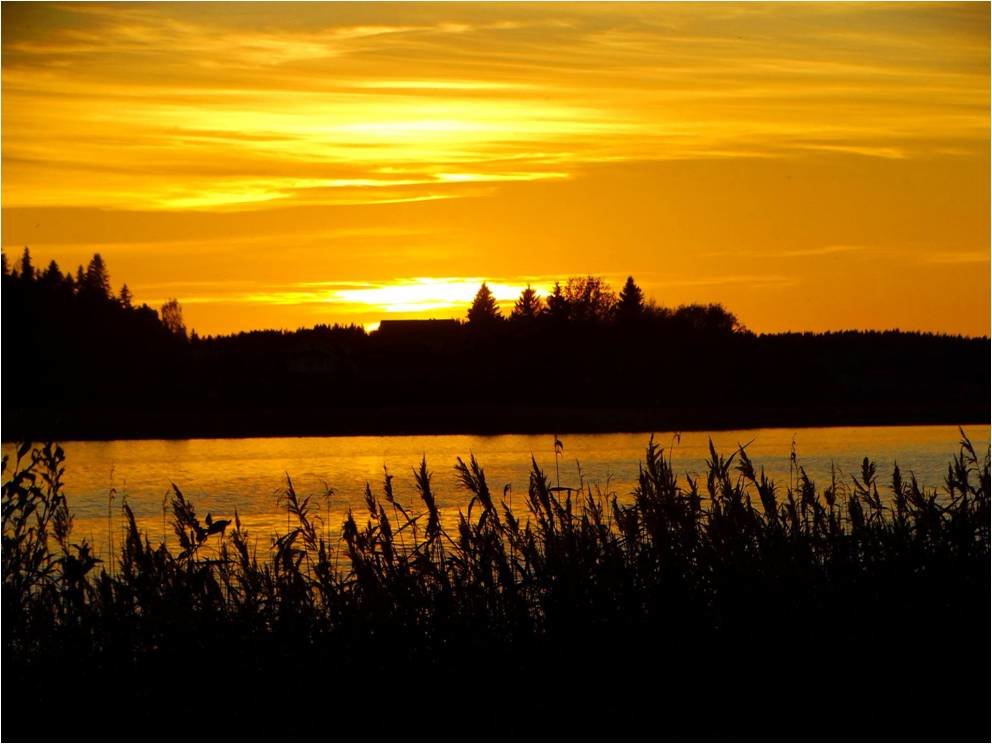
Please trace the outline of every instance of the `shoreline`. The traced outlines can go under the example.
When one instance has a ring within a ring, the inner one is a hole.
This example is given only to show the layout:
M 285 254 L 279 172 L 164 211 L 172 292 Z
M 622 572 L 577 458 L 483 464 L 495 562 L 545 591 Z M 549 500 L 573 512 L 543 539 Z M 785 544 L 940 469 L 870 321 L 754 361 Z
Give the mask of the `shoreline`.
M 895 426 L 991 426 L 988 406 L 961 406 L 943 410 L 855 411 L 839 407 L 804 409 L 741 407 L 730 417 L 726 411 L 689 410 L 685 408 L 641 409 L 614 407 L 571 409 L 536 407 L 513 409 L 467 410 L 424 406 L 356 409 L 221 411 L 194 412 L 185 409 L 139 413 L 123 410 L 97 412 L 71 411 L 52 421 L 49 411 L 4 410 L 2 442 L 172 440 L 382 436 L 466 435 L 471 436 L 592 434 L 721 431 L 754 429 Z M 43 425 L 28 423 L 48 419 Z

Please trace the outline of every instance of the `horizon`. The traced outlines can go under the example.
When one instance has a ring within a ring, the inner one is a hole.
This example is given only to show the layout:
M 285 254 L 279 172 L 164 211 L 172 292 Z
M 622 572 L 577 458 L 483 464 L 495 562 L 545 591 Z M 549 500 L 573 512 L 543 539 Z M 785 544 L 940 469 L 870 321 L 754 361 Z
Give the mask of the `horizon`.
M 553 282 L 574 275 L 602 276 L 618 291 L 628 273 L 661 305 L 721 303 L 754 333 L 893 329 L 989 337 L 989 4 L 554 4 L 241 4 L 208 5 L 24 3 L 3 5 L 3 250 L 13 262 L 27 245 L 39 269 L 53 258 L 67 272 L 99 252 L 109 265 L 115 293 L 125 281 L 138 304 L 180 299 L 188 326 L 205 335 L 354 323 L 369 328 L 385 319 L 463 317 L 483 279 L 505 310 L 528 283 L 545 296 Z
M 503 319 L 508 320 L 522 291 L 527 288 L 533 289 L 542 314 L 548 310 L 546 300 L 557 283 L 564 289 L 569 280 L 606 279 L 587 274 L 549 280 L 550 284 L 542 292 L 532 281 L 516 289 L 511 285 L 491 283 L 484 279 L 472 278 L 461 280 L 456 284 L 425 277 L 414 277 L 407 280 L 408 284 L 388 286 L 383 284 L 383 289 L 395 292 L 400 301 L 390 310 L 387 304 L 380 319 L 363 323 L 347 322 L 316 322 L 309 325 L 245 328 L 209 333 L 191 326 L 187 329 L 193 336 L 204 339 L 234 336 L 243 333 L 299 333 L 323 327 L 360 328 L 367 334 L 376 333 L 384 321 L 425 321 L 456 322 L 465 326 L 468 322 L 468 312 L 473 300 L 483 284 L 488 287 Z M 687 307 L 717 307 L 728 313 L 740 324 L 740 330 L 764 335 L 813 333 L 818 334 L 843 333 L 916 333 L 941 335 L 955 337 L 989 339 L 989 334 L 973 334 L 907 329 L 893 327 L 833 328 L 817 331 L 790 328 L 774 331 L 755 331 L 744 324 L 730 308 L 719 302 L 705 303 L 689 302 L 676 305 L 664 305 L 645 293 L 642 298 L 643 307 L 676 312 Z M 466 290 L 471 289 L 472 297 L 462 306 L 454 305 L 455 299 L 449 292 L 442 306 L 455 314 L 438 316 L 429 308 L 414 316 L 402 309 L 403 289 L 421 286 Z M 149 307 L 161 316 L 164 304 L 177 301 L 184 316 L 181 299 L 172 297 L 160 299 L 157 304 L 131 297 L 135 307 L 142 306 Z M 13 258 L 4 253 L 5 265 L 13 276 L 21 271 L 22 263 L 21 257 Z M 36 279 L 44 273 L 51 263 L 47 260 L 39 260 L 31 254 L 33 270 Z M 618 301 L 623 282 L 614 285 L 607 280 L 604 289 L 615 292 Z M 65 267 L 56 266 L 66 279 L 71 278 L 73 272 Z M 120 299 L 111 287 L 110 299 L 115 302 Z M 85 266 L 80 264 L 76 271 L 85 271 Z M 130 291 L 130 287 L 125 280 L 122 284 Z M 627 275 L 638 285 L 635 276 Z M 463 310 L 460 314 L 454 311 L 459 307 Z

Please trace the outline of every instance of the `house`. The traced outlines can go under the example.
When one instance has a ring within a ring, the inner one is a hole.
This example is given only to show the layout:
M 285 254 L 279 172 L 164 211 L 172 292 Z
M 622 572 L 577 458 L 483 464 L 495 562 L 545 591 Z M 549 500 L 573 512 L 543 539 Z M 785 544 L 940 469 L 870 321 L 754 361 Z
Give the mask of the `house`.
M 456 319 L 409 319 L 407 320 L 382 320 L 378 329 L 371 334 L 380 340 L 394 343 L 424 345 L 433 345 L 446 343 L 456 336 L 462 326 Z

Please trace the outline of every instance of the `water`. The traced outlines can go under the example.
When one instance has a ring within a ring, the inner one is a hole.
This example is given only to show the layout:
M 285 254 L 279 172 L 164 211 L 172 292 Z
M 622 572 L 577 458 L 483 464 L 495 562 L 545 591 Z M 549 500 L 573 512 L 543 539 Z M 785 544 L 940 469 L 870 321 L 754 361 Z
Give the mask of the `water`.
M 173 482 L 195 504 L 199 517 L 233 518 L 235 510 L 256 540 L 260 555 L 266 551 L 274 534 L 287 530 L 287 514 L 276 498 L 290 476 L 298 494 L 313 496 L 312 505 L 330 536 L 337 534 L 348 509 L 353 508 L 361 525 L 366 517 L 363 495 L 366 482 L 381 496 L 384 465 L 393 475 L 394 496 L 406 508 L 420 511 L 411 471 L 425 454 L 433 476 L 433 487 L 446 524 L 452 525 L 468 500 L 456 482 L 454 463 L 474 453 L 483 467 L 493 496 L 500 496 L 508 483 L 507 502 L 523 511 L 532 454 L 553 483 L 574 487 L 584 483 L 618 495 L 622 502 L 630 496 L 649 436 L 645 433 L 560 435 L 564 448 L 557 474 L 552 435 L 327 437 L 63 442 L 66 458 L 65 490 L 75 519 L 73 537 L 87 539 L 103 554 L 111 536 L 118 546 L 123 524 L 119 506 L 125 498 L 154 544 L 165 537 L 171 546 L 175 541 L 163 515 L 163 503 Z M 877 461 L 881 483 L 888 483 L 894 461 L 929 487 L 941 487 L 949 458 L 958 450 L 959 433 L 955 426 L 850 427 L 724 431 L 712 433 L 656 433 L 655 441 L 671 453 L 678 474 L 704 474 L 710 436 L 720 454 L 729 455 L 742 443 L 757 466 L 761 465 L 784 488 L 790 478 L 790 454 L 794 441 L 799 461 L 821 488 L 829 483 L 832 464 L 841 483 L 849 484 L 865 456 Z M 980 454 L 989 446 L 990 426 L 986 424 L 964 427 Z M 13 453 L 14 445 L 4 444 L 3 454 Z M 335 491 L 329 498 L 324 495 L 328 486 Z

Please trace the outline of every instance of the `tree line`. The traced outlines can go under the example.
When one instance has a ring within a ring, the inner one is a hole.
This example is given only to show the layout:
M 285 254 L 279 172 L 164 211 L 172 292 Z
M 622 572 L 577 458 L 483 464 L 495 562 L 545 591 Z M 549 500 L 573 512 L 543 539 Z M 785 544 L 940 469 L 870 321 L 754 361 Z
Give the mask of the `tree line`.
M 673 309 L 659 305 L 654 299 L 646 299 L 643 291 L 632 276 L 628 276 L 619 293 L 615 292 L 603 277 L 591 276 L 570 276 L 565 283 L 555 282 L 552 292 L 544 299 L 528 283 L 505 318 L 487 282 L 482 283 L 467 312 L 468 324 L 475 327 L 492 327 L 505 320 L 513 324 L 541 321 L 630 325 L 646 323 L 671 323 L 702 331 L 731 333 L 747 331 L 734 315 L 719 304 L 689 304 Z
M 14 265 L 10 266 L 6 254 L 0 254 L 0 268 L 5 285 L 35 288 L 39 294 L 60 295 L 94 303 L 102 303 L 109 308 L 119 307 L 122 311 L 136 311 L 145 315 L 156 314 L 165 330 L 178 337 L 186 339 L 187 333 L 181 305 L 176 297 L 169 299 L 161 307 L 157 313 L 146 304 L 135 306 L 133 295 L 127 284 L 123 283 L 117 297 L 112 290 L 109 271 L 100 253 L 95 253 L 85 268 L 80 263 L 74 275 L 70 272 L 62 273 L 56 261 L 52 259 L 43 271 L 35 268 L 29 248 L 25 247 L 21 256 Z
M 544 299 L 528 283 L 505 318 L 487 282 L 482 283 L 467 312 L 466 321 L 472 328 L 493 328 L 505 320 L 517 325 L 529 322 L 638 324 L 643 323 L 670 323 L 701 331 L 729 332 L 747 332 L 735 315 L 719 304 L 691 304 L 672 309 L 660 305 L 652 298 L 648 298 L 630 275 L 618 294 L 603 277 L 589 276 L 570 276 L 564 283 L 557 280 L 551 293 Z M 21 256 L 11 267 L 6 254 L 0 255 L 0 269 L 7 284 L 32 287 L 39 293 L 52 295 L 56 294 L 145 314 L 155 313 L 147 304 L 135 305 L 133 295 L 127 284 L 123 283 L 117 295 L 113 292 L 108 268 L 100 253 L 95 253 L 86 266 L 79 264 L 74 275 L 70 270 L 63 274 L 54 258 L 42 271 L 35 267 L 29 248 L 25 247 Z M 179 299 L 170 298 L 156 312 L 163 327 L 174 336 L 196 342 L 200 338 L 194 329 L 188 333 Z
M 670 310 L 646 298 L 631 276 L 617 293 L 601 277 L 571 277 L 543 297 L 528 286 L 505 315 L 484 283 L 461 321 L 440 323 L 427 334 L 402 323 L 396 333 L 368 333 L 359 326 L 320 326 L 292 331 L 253 331 L 221 336 L 199 336 L 186 328 L 177 299 L 157 310 L 136 302 L 126 284 L 114 295 L 107 266 L 99 253 L 73 273 L 63 273 L 53 261 L 39 272 L 27 250 L 14 267 L 2 260 L 3 429 L 6 437 L 88 437 L 506 431 L 657 430 L 784 425 L 974 422 L 986 420 L 989 403 L 989 339 L 893 331 L 754 334 L 721 305 L 688 305 Z

